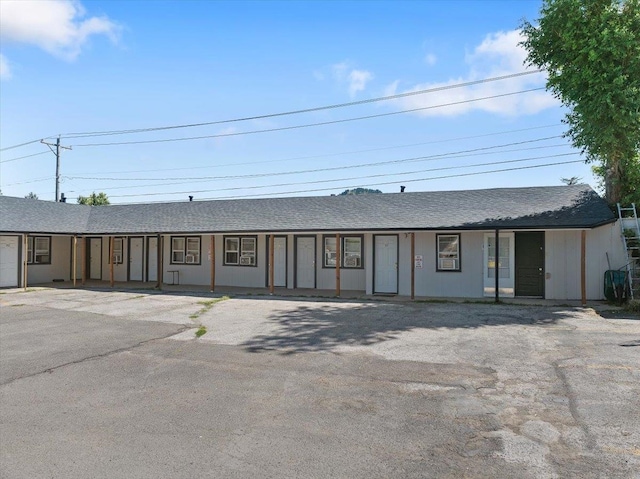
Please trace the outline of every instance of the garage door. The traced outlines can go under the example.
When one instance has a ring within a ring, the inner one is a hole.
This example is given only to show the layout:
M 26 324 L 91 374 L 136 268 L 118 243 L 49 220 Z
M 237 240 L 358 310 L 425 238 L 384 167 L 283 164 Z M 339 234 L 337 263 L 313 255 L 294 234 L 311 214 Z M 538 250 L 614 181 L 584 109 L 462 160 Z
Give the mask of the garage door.
M 0 287 L 18 287 L 19 265 L 19 237 L 15 236 L 0 236 Z

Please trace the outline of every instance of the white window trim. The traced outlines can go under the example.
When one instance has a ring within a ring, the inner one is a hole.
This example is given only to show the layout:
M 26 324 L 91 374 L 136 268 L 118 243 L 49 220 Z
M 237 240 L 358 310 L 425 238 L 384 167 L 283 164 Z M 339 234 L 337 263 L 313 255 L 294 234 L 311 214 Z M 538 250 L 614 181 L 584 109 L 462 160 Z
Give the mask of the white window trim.
M 33 265 L 44 264 L 51 264 L 51 236 L 27 236 L 27 264 Z M 36 249 L 35 247 L 38 241 L 38 240 L 47 242 L 47 249 Z M 36 261 L 38 256 L 47 256 L 50 261 L 44 262 L 40 262 Z
M 170 252 L 170 264 L 201 265 L 201 236 L 170 236 L 170 243 L 171 247 Z M 174 245 L 176 240 L 182 240 L 182 247 L 176 248 Z M 175 253 L 179 253 L 183 256 L 181 261 L 175 259 Z M 198 248 L 190 248 L 189 243 L 195 241 Z
M 363 269 L 363 256 L 364 240 L 363 236 L 350 234 L 352 235 L 340 235 L 340 267 L 347 269 Z M 336 250 L 327 248 L 327 240 L 335 242 L 335 235 L 323 235 L 323 268 L 335 268 L 336 266 L 335 262 Z M 346 246 L 347 240 L 353 240 L 353 239 L 357 240 L 359 245 L 359 252 L 346 252 Z M 328 263 L 332 258 L 333 260 L 333 264 Z M 352 260 L 357 257 L 355 264 Z
M 123 257 L 124 241 L 122 237 L 118 237 L 113 239 L 113 249 L 111 257 L 112 257 L 114 264 L 123 264 Z
M 251 235 L 240 235 L 238 236 L 224 236 L 223 244 L 224 246 L 223 256 L 224 262 L 222 263 L 226 266 L 257 267 L 258 247 L 258 241 L 257 236 Z M 237 244 L 237 249 L 228 249 L 227 244 L 228 240 L 235 240 Z M 230 253 L 237 255 L 237 261 L 228 261 L 228 255 Z M 252 243 L 252 247 L 248 247 L 246 246 Z
M 457 233 L 436 234 L 436 270 L 439 272 L 461 272 L 461 235 Z M 442 250 L 440 241 L 444 239 L 449 239 L 451 238 L 455 238 L 456 249 L 455 253 L 449 253 Z

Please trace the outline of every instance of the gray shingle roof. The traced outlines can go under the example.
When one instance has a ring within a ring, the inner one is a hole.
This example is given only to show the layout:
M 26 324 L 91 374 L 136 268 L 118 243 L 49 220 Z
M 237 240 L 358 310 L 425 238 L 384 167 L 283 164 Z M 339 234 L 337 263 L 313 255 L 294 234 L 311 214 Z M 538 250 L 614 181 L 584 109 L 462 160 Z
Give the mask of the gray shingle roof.
M 0 231 L 9 232 L 102 234 L 281 232 L 312 231 L 441 230 L 463 230 L 505 228 L 509 229 L 590 228 L 614 221 L 615 217 L 605 202 L 587 185 L 549 187 L 509 188 L 475 190 L 335 196 L 201 201 L 174 203 L 161 203 L 91 207 L 6 197 L 0 197 Z

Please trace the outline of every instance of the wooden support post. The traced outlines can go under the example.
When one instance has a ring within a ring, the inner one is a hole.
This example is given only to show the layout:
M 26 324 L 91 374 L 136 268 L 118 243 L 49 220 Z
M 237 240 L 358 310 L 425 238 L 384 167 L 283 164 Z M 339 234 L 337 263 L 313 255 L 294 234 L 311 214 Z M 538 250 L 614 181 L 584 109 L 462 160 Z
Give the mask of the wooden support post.
M 84 287 L 86 280 L 87 270 L 86 265 L 87 267 L 87 261 L 88 257 L 87 252 L 86 246 L 87 248 L 87 241 L 86 236 L 83 236 L 82 239 L 81 270 L 81 283 Z
M 163 269 L 164 269 L 163 265 L 164 253 L 163 255 L 164 249 L 164 238 L 162 235 L 158 235 L 158 289 L 162 290 L 163 278 Z
M 113 254 L 114 248 L 114 237 L 110 235 L 109 240 L 109 253 L 110 275 L 110 285 L 113 289 L 114 285 L 114 252 Z
M 336 235 L 336 297 L 340 297 L 341 293 L 341 252 L 340 235 L 338 232 Z
M 586 230 L 582 230 L 581 235 L 581 302 L 582 306 L 586 306 Z
M 25 234 L 24 237 L 23 260 L 23 286 L 25 291 L 27 289 L 28 279 L 28 270 L 27 272 L 28 264 L 28 235 Z
M 500 260 L 499 237 L 499 231 L 497 228 L 495 231 L 495 251 L 494 256 L 495 278 L 495 302 L 497 303 L 500 301 L 499 296 L 499 276 L 500 268 L 499 270 Z
M 415 298 L 415 232 L 410 233 L 411 237 L 411 299 L 414 300 Z
M 210 291 L 213 292 L 215 291 L 215 236 L 211 234 L 210 239 Z
M 77 266 L 77 236 L 73 235 L 73 251 L 72 272 L 72 276 L 73 284 L 74 288 L 76 286 Z
M 271 233 L 269 240 L 269 290 L 270 294 L 274 294 L 274 282 L 275 276 L 274 259 L 275 235 Z

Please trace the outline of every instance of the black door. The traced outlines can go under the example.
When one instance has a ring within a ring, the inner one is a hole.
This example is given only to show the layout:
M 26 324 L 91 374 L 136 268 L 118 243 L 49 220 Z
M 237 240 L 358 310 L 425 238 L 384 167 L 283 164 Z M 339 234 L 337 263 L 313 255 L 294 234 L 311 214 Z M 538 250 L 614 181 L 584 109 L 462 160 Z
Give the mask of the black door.
M 516 232 L 515 237 L 515 292 L 517 296 L 525 296 L 544 297 L 544 232 Z

